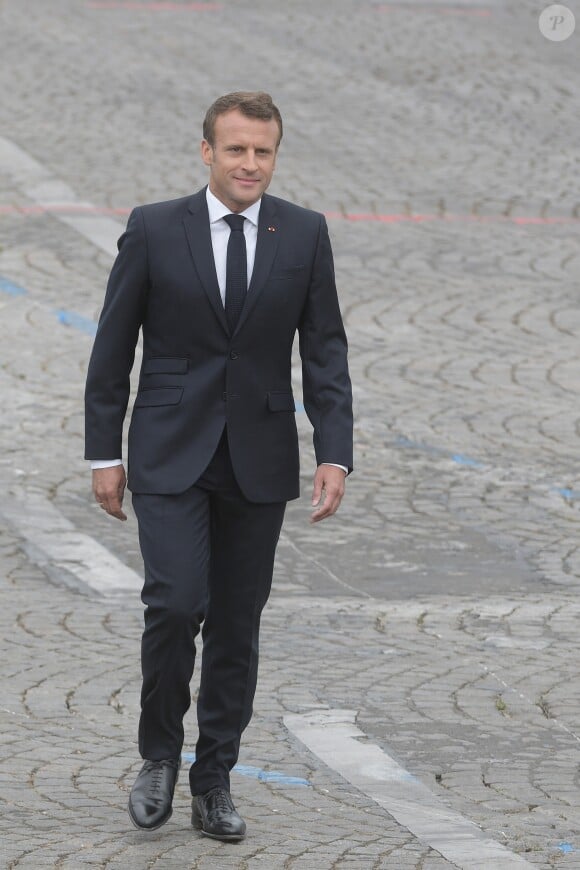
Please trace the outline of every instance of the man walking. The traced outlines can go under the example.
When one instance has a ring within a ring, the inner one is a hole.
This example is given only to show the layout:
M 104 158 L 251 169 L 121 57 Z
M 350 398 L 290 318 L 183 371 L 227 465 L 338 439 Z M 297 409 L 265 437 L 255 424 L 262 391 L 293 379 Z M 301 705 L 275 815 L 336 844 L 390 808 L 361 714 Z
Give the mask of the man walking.
M 239 92 L 220 97 L 207 111 L 200 154 L 209 171 L 209 187 L 184 198 L 135 208 L 119 241 L 88 370 L 86 393 L 86 458 L 92 460 L 94 496 L 108 514 L 124 521 L 122 503 L 126 480 L 121 458 L 122 428 L 129 397 L 129 378 L 140 328 L 143 333 L 143 363 L 129 431 L 128 486 L 132 494 L 145 570 L 142 598 L 145 605 L 139 750 L 144 762 L 130 795 L 129 812 L 134 825 L 147 830 L 157 829 L 170 818 L 184 737 L 183 718 L 190 705 L 196 638 L 202 624 L 203 654 L 197 709 L 199 736 L 189 778 L 193 802 L 193 824 L 208 836 L 225 840 L 243 839 L 246 828 L 231 799 L 229 774 L 238 757 L 241 733 L 250 721 L 257 678 L 260 615 L 270 592 L 275 551 L 287 501 L 299 496 L 298 443 L 291 380 L 291 351 L 296 330 L 299 334 L 305 409 L 312 424 L 317 465 L 314 479 L 312 523 L 335 514 L 344 492 L 344 477 L 352 469 L 352 408 L 346 341 L 336 293 L 331 249 L 324 216 L 264 193 L 273 175 L 282 129 L 281 115 L 267 93 Z

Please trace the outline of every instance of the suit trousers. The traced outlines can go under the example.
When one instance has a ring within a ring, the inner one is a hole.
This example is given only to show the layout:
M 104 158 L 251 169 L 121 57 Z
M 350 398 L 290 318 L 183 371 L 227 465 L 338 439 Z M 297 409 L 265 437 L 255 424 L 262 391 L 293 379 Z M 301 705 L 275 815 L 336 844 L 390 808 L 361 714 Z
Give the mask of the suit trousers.
M 190 685 L 196 654 L 195 640 L 201 628 L 203 644 L 200 684 L 197 702 L 198 736 L 195 761 L 190 771 L 191 794 L 200 794 L 217 785 L 229 788 L 229 772 L 237 761 L 241 735 L 250 720 L 257 681 L 260 615 L 270 593 L 275 552 L 287 503 L 251 503 L 243 496 L 234 477 L 225 429 L 217 449 L 203 476 L 184 493 L 166 495 L 133 493 L 133 504 L 138 521 L 145 576 L 142 597 L 145 608 L 141 655 L 143 678 L 139 727 L 139 750 L 144 759 L 157 760 L 180 757 L 184 739 L 183 719 L 191 703 Z

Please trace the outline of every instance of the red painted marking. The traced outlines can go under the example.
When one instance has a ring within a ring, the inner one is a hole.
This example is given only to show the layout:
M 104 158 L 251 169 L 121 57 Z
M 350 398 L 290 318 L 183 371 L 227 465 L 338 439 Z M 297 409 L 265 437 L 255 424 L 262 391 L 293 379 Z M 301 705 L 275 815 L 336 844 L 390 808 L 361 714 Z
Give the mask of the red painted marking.
M 155 11 L 213 11 L 221 9 L 221 4 L 217 3 L 191 2 L 186 3 L 170 2 L 137 2 L 137 0 L 93 0 L 93 2 L 88 2 L 87 7 L 95 9 L 121 9 Z
M 498 223 L 513 223 L 519 225 L 535 224 L 540 225 L 575 224 L 580 223 L 580 217 L 550 217 L 493 215 L 413 214 L 402 214 L 348 213 L 329 211 L 324 213 L 328 220 L 344 220 L 356 223 L 370 222 L 388 224 L 432 222 L 436 221 L 453 222 Z M 0 205 L 0 214 L 11 215 L 18 214 L 28 216 L 47 214 L 82 215 L 128 216 L 132 209 L 124 207 L 110 207 L 78 204 L 35 205 L 18 206 L 10 204 Z
M 383 214 L 324 212 L 327 218 L 333 220 L 347 220 L 353 222 L 408 223 L 418 223 L 434 221 L 461 222 L 492 223 L 503 222 L 523 225 L 528 224 L 575 224 L 580 222 L 580 218 L 570 217 L 551 217 L 544 218 L 540 217 L 491 215 L 453 215 L 419 214 L 408 215 L 400 214 Z
M 383 4 L 373 7 L 375 11 L 381 12 L 404 11 L 408 13 L 409 11 L 422 12 L 435 12 L 439 14 L 443 14 L 454 15 L 454 14 L 473 15 L 481 17 L 487 17 L 491 15 L 491 10 L 486 8 L 462 8 L 451 6 L 444 7 L 433 4 L 414 4 Z

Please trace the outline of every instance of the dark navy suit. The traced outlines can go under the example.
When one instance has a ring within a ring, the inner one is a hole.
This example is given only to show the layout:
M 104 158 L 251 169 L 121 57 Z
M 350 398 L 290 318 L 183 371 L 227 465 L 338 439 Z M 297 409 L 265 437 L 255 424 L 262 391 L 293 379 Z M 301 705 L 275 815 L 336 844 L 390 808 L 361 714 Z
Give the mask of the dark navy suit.
M 244 307 L 233 335 L 229 333 L 214 266 L 205 189 L 189 197 L 136 208 L 130 216 L 110 278 L 88 371 L 86 393 L 86 459 L 112 459 L 121 456 L 122 428 L 129 397 L 129 378 L 140 328 L 143 334 L 143 362 L 129 430 L 128 483 L 139 522 L 140 542 L 145 564 L 142 710 L 139 735 L 142 756 L 154 760 L 179 756 L 183 739 L 182 718 L 190 703 L 189 687 L 195 655 L 194 639 L 203 620 L 204 648 L 198 710 L 197 761 L 190 774 L 193 794 L 227 783 L 237 756 L 241 731 L 249 722 L 257 675 L 259 618 L 270 591 L 274 555 L 286 502 L 299 496 L 299 457 L 291 379 L 291 349 L 298 330 L 302 362 L 304 407 L 313 426 L 316 463 L 331 462 L 352 468 L 352 404 L 345 337 L 336 291 L 331 249 L 324 216 L 266 194 L 261 201 L 254 268 Z

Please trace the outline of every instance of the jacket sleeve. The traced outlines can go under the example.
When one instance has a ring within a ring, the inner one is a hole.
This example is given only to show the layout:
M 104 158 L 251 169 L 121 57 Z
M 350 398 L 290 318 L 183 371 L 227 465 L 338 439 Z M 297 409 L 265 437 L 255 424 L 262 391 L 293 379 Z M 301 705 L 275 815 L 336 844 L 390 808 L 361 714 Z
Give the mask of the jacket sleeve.
M 341 316 L 336 287 L 332 251 L 325 218 L 321 214 L 318 238 L 308 293 L 299 324 L 299 345 L 302 362 L 303 394 L 305 410 L 314 429 L 313 440 L 317 464 L 332 463 L 344 465 L 351 471 L 353 466 L 353 427 L 352 394 L 347 357 L 347 341 Z
M 88 369 L 85 394 L 85 459 L 115 459 L 122 455 L 122 432 L 130 391 L 130 373 L 133 365 L 136 345 L 145 309 L 149 282 L 145 228 L 141 208 L 136 208 L 130 215 L 126 230 L 118 241 L 118 254 L 109 277 L 103 308 L 100 317 Z

